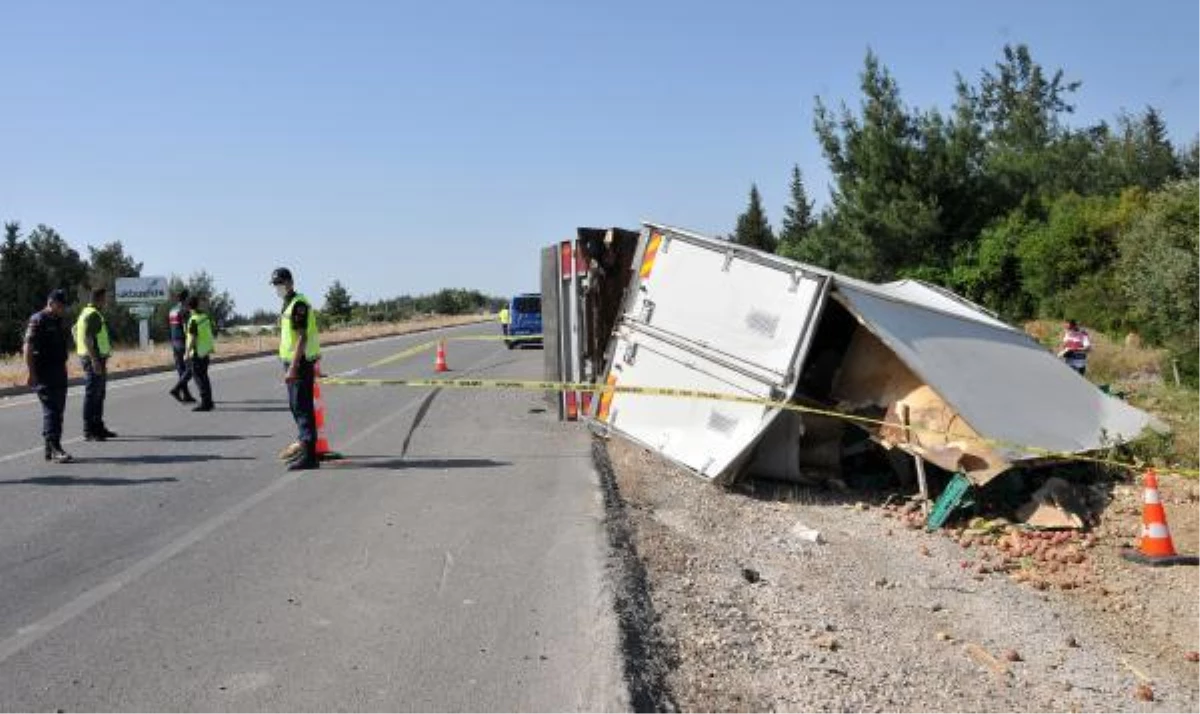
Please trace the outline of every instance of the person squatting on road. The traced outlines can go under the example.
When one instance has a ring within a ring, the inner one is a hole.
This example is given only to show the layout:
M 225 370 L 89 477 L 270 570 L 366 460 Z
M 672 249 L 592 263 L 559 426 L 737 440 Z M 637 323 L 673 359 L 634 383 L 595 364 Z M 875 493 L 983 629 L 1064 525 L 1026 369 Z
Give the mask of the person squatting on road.
M 46 307 L 29 317 L 24 339 L 24 358 L 28 373 L 26 385 L 35 390 L 42 407 L 42 433 L 44 440 L 44 455 L 46 460 L 66 464 L 74 459 L 64 451 L 61 444 L 63 418 L 68 390 L 67 361 L 69 357 L 68 331 L 64 323 L 66 292 L 57 288 L 48 295 Z
M 103 441 L 110 438 L 115 438 L 117 434 L 108 429 L 104 422 L 104 404 L 106 397 L 107 371 L 107 361 L 112 352 L 111 342 L 106 322 L 101 310 L 106 304 L 107 292 L 105 288 L 98 288 L 91 291 L 91 300 L 80 313 L 75 325 L 76 352 L 80 359 L 85 375 L 85 389 L 83 407 L 84 437 L 90 441 Z
M 214 407 L 211 384 L 208 374 L 210 359 L 215 350 L 215 340 L 211 317 L 207 309 L 207 301 L 197 296 L 193 296 L 188 299 L 189 317 L 186 327 L 186 338 L 185 353 L 190 360 L 188 369 L 191 377 L 195 379 L 200 393 L 200 404 L 191 411 L 198 412 L 212 411 Z M 186 380 L 182 376 L 174 391 L 186 390 Z
M 1064 332 L 1059 345 L 1058 356 L 1062 359 L 1073 369 L 1081 375 L 1085 375 L 1088 356 L 1092 346 L 1089 334 L 1073 319 L 1067 321 Z
M 189 294 L 188 289 L 181 289 L 177 296 L 177 302 L 169 312 L 169 334 L 176 371 L 179 379 L 169 393 L 176 400 L 185 403 L 192 403 L 196 401 L 188 388 L 188 383 L 192 377 L 190 365 L 186 355 L 187 327 L 190 315 L 187 305 Z
M 287 469 L 293 471 L 319 468 L 320 464 L 317 448 L 317 429 L 314 405 L 314 390 L 316 365 L 320 357 L 320 348 L 316 312 L 307 298 L 295 292 L 292 274 L 286 267 L 273 270 L 270 281 L 283 303 L 280 321 L 280 338 L 279 355 L 286 369 L 285 381 L 288 389 L 289 405 L 298 429 L 298 440 L 302 449 L 288 462 Z

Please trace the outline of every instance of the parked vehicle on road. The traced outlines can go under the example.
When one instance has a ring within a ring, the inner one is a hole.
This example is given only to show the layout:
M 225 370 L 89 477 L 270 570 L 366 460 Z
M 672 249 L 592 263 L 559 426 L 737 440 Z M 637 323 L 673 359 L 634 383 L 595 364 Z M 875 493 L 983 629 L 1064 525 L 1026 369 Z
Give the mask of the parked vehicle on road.
M 510 322 L 506 344 L 509 350 L 524 344 L 542 344 L 542 324 L 541 297 L 540 293 L 527 293 L 514 296 L 510 302 Z

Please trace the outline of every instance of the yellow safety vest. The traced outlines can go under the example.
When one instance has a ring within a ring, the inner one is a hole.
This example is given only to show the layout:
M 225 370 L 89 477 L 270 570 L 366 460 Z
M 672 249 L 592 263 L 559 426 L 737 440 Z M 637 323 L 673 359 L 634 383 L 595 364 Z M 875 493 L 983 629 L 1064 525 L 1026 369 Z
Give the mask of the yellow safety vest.
M 309 306 L 308 317 L 305 331 L 306 337 L 305 359 L 310 362 L 316 361 L 320 355 L 320 349 L 318 333 L 316 312 L 309 301 L 302 294 L 296 294 L 283 311 L 281 315 L 280 331 L 281 335 L 279 351 L 280 358 L 285 362 L 290 363 L 292 359 L 298 339 L 298 335 L 292 324 L 292 315 L 293 309 L 297 303 L 303 302 Z
M 94 305 L 89 303 L 81 312 L 76 322 L 74 331 L 75 335 L 77 356 L 88 356 L 86 333 L 86 324 L 92 313 L 100 316 L 101 326 L 96 336 L 96 344 L 98 357 L 105 358 L 111 355 L 111 344 L 106 322 L 102 314 Z
M 508 308 L 504 306 L 499 312 L 499 320 L 502 325 L 506 325 L 510 324 L 510 314 Z
M 211 319 L 207 314 L 201 314 L 193 313 L 189 318 L 187 328 L 187 339 L 189 349 L 194 349 L 195 357 L 204 358 L 216 351 Z M 194 324 L 196 328 L 196 334 L 192 336 L 192 328 Z

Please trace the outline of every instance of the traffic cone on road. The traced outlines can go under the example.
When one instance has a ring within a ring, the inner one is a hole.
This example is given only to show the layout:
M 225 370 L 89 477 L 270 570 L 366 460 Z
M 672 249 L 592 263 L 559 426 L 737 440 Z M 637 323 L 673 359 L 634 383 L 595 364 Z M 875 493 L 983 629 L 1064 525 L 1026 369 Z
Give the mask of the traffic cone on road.
M 449 370 L 447 363 L 445 344 L 445 341 L 440 341 L 437 348 L 435 364 L 435 372 L 448 372 Z
M 1154 557 L 1173 556 L 1177 555 L 1168 527 L 1155 472 L 1150 471 L 1146 473 L 1143 495 L 1143 526 L 1138 546 L 1143 555 Z
M 1200 561 L 1194 556 L 1181 556 L 1177 554 L 1170 533 L 1158 485 L 1157 475 L 1152 469 L 1145 474 L 1143 497 L 1143 523 L 1141 533 L 1136 550 L 1126 549 L 1122 554 L 1126 559 L 1149 565 L 1157 565 L 1196 564 Z
M 335 460 L 343 458 L 341 454 L 330 449 L 328 441 L 325 435 L 325 411 L 321 391 L 319 361 L 314 367 L 314 381 L 313 390 L 315 421 L 317 436 L 316 450 L 319 460 Z

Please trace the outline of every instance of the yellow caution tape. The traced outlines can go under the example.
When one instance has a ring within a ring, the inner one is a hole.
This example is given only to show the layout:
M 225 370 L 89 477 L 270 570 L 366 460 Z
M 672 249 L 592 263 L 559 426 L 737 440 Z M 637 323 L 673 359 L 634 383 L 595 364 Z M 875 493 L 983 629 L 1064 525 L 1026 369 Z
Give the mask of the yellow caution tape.
M 977 436 L 963 435 L 916 424 L 908 425 L 782 401 L 750 396 L 690 389 L 626 385 L 523 380 L 329 377 L 321 380 L 323 384 L 334 386 L 378 386 L 463 389 L 485 389 L 539 391 L 573 391 L 606 394 L 628 394 L 739 403 L 755 405 L 787 411 L 818 415 L 874 426 L 889 427 L 946 438 L 975 441 L 990 446 L 1013 448 L 1044 457 L 1113 466 L 1137 471 L 1148 468 L 1146 464 L 1125 462 L 1112 459 L 1092 457 Z M 1200 470 L 1192 469 L 1170 468 L 1175 473 L 1200 476 Z
M 517 341 L 524 341 L 534 339 L 543 339 L 543 334 L 522 334 L 500 335 L 471 335 L 447 337 L 444 341 L 504 341 L 508 340 Z
M 509 337 L 502 335 L 478 335 L 456 336 L 426 342 L 379 360 L 368 365 L 367 369 L 376 368 L 395 363 L 433 349 L 441 342 L 462 341 L 499 341 L 511 339 L 523 341 L 533 339 L 542 339 L 542 334 L 520 335 Z

